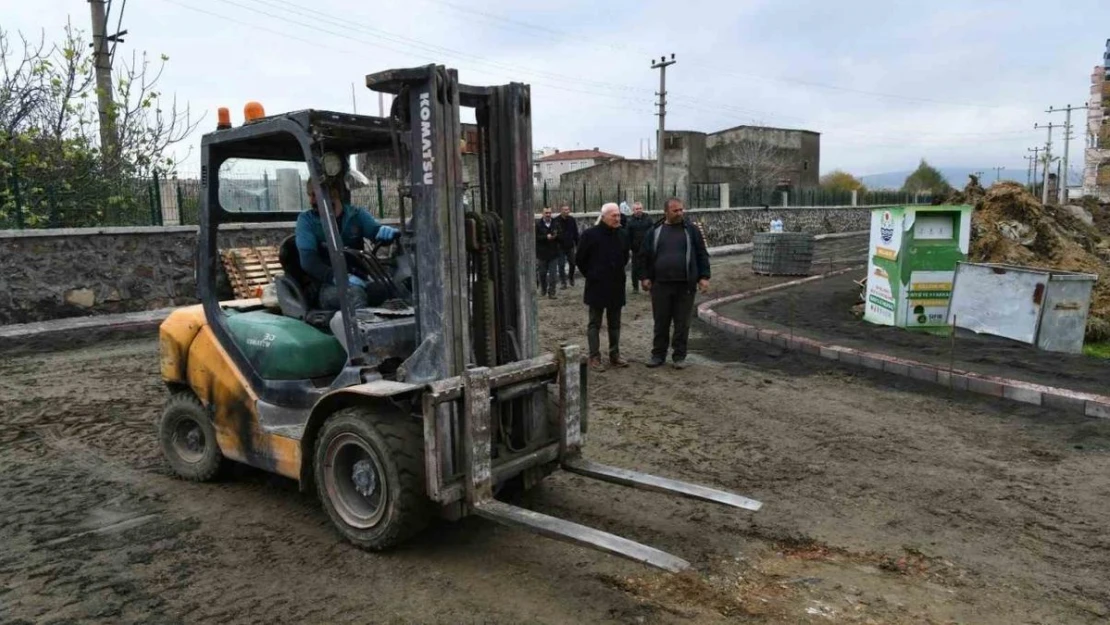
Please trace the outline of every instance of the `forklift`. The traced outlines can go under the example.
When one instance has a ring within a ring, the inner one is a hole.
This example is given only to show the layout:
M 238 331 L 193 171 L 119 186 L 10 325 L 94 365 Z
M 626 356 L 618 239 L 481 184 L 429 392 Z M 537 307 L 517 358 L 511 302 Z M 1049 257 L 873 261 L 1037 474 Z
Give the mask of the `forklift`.
M 177 476 L 196 481 L 213 480 L 229 460 L 298 480 L 301 491 L 314 491 L 337 531 L 353 544 L 371 550 L 387 550 L 419 533 L 435 517 L 455 520 L 471 514 L 675 572 L 690 568 L 689 562 L 650 546 L 504 502 L 559 469 L 603 481 L 757 512 L 762 503 L 727 491 L 596 463 L 583 457 L 582 446 L 588 424 L 587 369 L 580 347 L 565 343 L 554 353 L 540 353 L 537 326 L 530 88 L 520 83 L 486 87 L 461 84 L 454 69 L 431 65 L 368 74 L 367 88 L 395 96 L 387 118 L 310 110 L 266 116 L 253 102 L 242 125 L 233 127 L 222 112 L 219 127 L 201 138 L 201 196 L 196 269 L 199 304 L 175 310 L 160 326 L 160 366 L 169 397 L 157 425 L 162 452 Z M 222 301 L 218 294 L 218 239 L 221 228 L 245 222 L 290 222 L 299 212 L 241 212 L 221 203 L 220 168 L 231 159 L 298 161 L 307 167 L 339 294 L 337 310 L 324 310 L 299 264 L 292 236 L 279 249 L 284 273 L 276 281 L 279 307 L 261 305 L 260 300 Z M 387 150 L 404 180 L 398 239 L 370 250 L 345 248 L 336 225 L 334 197 L 324 190 L 343 183 L 352 155 Z M 477 123 L 478 181 L 468 189 L 463 180 L 460 107 L 472 107 Z M 357 310 L 346 295 L 348 272 L 380 287 L 386 299 Z M 476 199 L 464 205 L 466 190 Z

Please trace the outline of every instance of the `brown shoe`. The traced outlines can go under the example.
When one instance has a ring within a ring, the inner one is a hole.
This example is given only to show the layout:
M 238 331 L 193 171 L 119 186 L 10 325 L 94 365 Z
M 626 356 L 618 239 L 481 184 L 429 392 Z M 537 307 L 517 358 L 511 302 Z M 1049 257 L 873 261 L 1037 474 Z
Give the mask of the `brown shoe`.
M 614 357 L 610 357 L 610 364 L 614 367 L 621 368 L 628 367 L 629 363 L 618 355 Z
M 593 370 L 599 372 L 605 371 L 605 368 L 601 361 L 600 357 L 595 356 L 589 358 L 588 363 L 589 367 Z

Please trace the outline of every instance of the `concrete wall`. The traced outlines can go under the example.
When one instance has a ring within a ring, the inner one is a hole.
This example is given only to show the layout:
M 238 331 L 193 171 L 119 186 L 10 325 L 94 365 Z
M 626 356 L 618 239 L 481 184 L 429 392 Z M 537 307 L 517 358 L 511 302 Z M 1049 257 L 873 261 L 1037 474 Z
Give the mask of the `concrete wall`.
M 567 173 L 562 175 L 562 187 L 570 189 L 579 189 L 584 182 L 590 190 L 597 187 L 615 188 L 618 183 L 630 193 L 644 194 L 648 185 L 656 186 L 656 160 L 622 159 Z M 685 187 L 687 177 L 686 172 L 681 166 L 672 166 L 665 163 L 665 183 L 668 188 L 675 184 L 679 185 L 680 190 Z
M 140 311 L 196 303 L 194 260 L 197 229 L 188 227 L 99 228 L 94 229 L 0 231 L 0 324 L 23 323 L 83 315 Z M 869 212 L 866 208 L 837 208 L 707 209 L 686 211 L 690 218 L 703 224 L 710 247 L 749 242 L 754 232 L 765 230 L 773 214 L 781 216 L 787 229 L 818 233 L 850 231 L 868 229 Z M 292 232 L 292 223 L 278 224 L 238 224 L 221 231 L 220 247 L 275 245 Z M 597 213 L 576 215 L 582 230 L 596 224 Z M 233 297 L 224 279 L 223 298 Z

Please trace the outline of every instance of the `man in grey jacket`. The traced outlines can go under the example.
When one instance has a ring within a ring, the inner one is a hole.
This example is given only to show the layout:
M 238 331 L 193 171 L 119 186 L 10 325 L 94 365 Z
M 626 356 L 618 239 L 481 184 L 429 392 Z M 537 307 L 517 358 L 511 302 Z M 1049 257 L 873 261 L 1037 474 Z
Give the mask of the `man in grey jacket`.
M 696 290 L 707 291 L 709 287 L 710 271 L 709 255 L 700 228 L 684 218 L 684 202 L 672 197 L 665 204 L 664 218 L 648 231 L 640 247 L 641 287 L 651 293 L 654 324 L 654 336 L 652 354 L 647 367 L 658 367 L 665 363 L 669 343 L 672 350 L 672 360 L 674 368 L 681 369 L 686 367 L 687 344 Z M 669 336 L 673 325 L 674 335 Z

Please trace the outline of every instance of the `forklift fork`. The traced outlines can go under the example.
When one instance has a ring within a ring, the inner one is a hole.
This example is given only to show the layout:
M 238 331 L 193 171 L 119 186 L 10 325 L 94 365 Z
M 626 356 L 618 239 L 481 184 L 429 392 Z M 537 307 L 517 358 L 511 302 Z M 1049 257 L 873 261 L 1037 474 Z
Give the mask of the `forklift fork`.
M 485 367 L 471 368 L 463 376 L 462 385 L 463 415 L 462 434 L 465 457 L 465 502 L 475 514 L 508 525 L 525 529 L 542 535 L 621 556 L 671 572 L 677 572 L 690 568 L 690 562 L 649 546 L 593 528 L 508 504 L 494 499 L 492 492 L 495 471 L 491 458 L 491 370 Z M 562 469 L 590 478 L 651 491 L 661 492 L 757 512 L 763 505 L 759 502 L 730 492 L 592 462 L 581 457 L 582 424 L 581 367 L 579 347 L 565 346 L 560 349 L 555 362 L 558 385 L 559 438 L 557 458 Z

